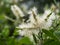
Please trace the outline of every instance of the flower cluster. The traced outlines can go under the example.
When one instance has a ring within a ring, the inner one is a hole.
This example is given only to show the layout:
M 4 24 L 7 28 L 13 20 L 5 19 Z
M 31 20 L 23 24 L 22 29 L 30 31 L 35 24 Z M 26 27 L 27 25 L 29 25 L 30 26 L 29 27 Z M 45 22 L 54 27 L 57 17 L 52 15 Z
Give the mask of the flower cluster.
M 50 10 L 45 10 L 45 13 L 42 16 L 39 16 L 39 14 L 37 14 L 37 8 L 34 7 L 34 8 L 31 9 L 29 12 L 26 13 L 29 14 L 29 19 L 28 20 L 30 22 L 26 23 L 26 22 L 22 21 L 22 23 L 20 23 L 20 25 L 17 27 L 16 28 L 20 28 L 20 30 L 18 31 L 20 35 L 28 36 L 29 38 L 31 38 L 31 40 L 34 40 L 32 39 L 33 37 L 32 37 L 32 33 L 36 34 L 37 35 L 39 33 L 39 29 L 41 30 L 41 29 L 49 29 L 49 28 L 52 25 L 53 20 L 55 19 L 55 13 Z M 22 17 L 26 16 L 24 14 L 23 11 L 17 5 L 13 5 L 11 6 L 11 9 L 15 16 L 16 16 L 17 20 L 21 21 L 20 20 L 23 20 L 23 18 Z M 19 19 L 21 19 L 19 20 Z

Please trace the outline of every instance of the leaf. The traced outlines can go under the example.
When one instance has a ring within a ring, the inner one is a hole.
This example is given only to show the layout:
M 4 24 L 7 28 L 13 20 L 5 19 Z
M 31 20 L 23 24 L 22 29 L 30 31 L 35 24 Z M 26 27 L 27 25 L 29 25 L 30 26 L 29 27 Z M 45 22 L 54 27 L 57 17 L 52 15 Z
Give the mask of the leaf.
M 56 41 L 52 39 L 47 39 L 49 40 L 45 41 L 43 45 L 60 45 L 60 42 L 58 41 Z
M 56 40 L 59 40 L 57 38 L 51 31 L 43 29 L 42 31 L 48 36 Z
M 11 37 L 7 39 L 7 45 L 17 45 L 17 40 L 15 38 Z
M 23 37 L 21 40 L 20 38 L 19 45 L 33 45 L 33 44 L 29 39 L 28 37 Z
M 60 41 L 60 31 L 55 31 L 54 34 Z

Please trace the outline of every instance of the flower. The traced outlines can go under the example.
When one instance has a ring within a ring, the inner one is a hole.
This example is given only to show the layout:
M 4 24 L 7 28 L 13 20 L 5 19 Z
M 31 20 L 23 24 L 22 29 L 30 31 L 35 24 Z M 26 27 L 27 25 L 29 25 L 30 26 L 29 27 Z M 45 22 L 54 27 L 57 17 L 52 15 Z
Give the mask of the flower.
M 22 35 L 27 36 L 31 39 L 32 41 L 33 39 L 32 33 L 34 33 L 36 36 L 39 32 L 39 29 L 49 29 L 49 28 L 52 24 L 52 23 L 55 18 L 55 13 L 50 10 L 46 10 L 44 14 L 41 16 L 38 15 L 36 11 L 38 10 L 34 7 L 34 8 L 29 11 L 28 14 L 30 15 L 29 20 L 31 22 L 27 23 L 22 23 L 17 27 L 15 28 L 18 28 L 23 29 L 18 31 L 20 35 L 24 36 Z M 18 6 L 14 5 L 10 7 L 12 8 L 11 9 L 15 16 L 18 18 L 19 16 L 22 17 L 24 16 L 24 14 L 20 8 Z
M 12 5 L 11 8 L 11 9 L 15 16 L 19 15 L 21 17 L 25 16 L 24 15 L 24 14 L 20 8 L 16 5 Z

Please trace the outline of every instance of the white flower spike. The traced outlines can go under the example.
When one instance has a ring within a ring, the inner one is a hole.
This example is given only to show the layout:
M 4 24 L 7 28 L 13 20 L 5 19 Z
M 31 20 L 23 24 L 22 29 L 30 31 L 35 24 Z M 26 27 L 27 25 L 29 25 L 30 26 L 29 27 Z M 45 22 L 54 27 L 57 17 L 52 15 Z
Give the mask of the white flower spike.
M 12 11 L 16 17 L 20 17 L 18 16 L 23 17 L 24 15 L 24 14 L 20 8 L 16 5 L 12 5 L 11 8 Z
M 19 26 L 15 28 L 19 28 L 22 29 L 22 31 L 20 30 L 18 31 L 20 35 L 28 36 L 33 41 L 32 33 L 33 33 L 37 35 L 39 33 L 39 29 L 45 28 L 44 29 L 49 29 L 50 26 L 51 26 L 54 19 L 55 19 L 55 15 L 54 12 L 52 12 L 51 10 L 47 10 L 47 11 L 45 11 L 44 15 L 40 16 L 36 13 L 37 9 L 35 8 L 32 9 L 29 14 L 30 14 L 29 20 L 30 22 L 29 23 L 22 23 Z M 11 6 L 11 10 L 12 10 L 12 12 L 15 14 L 16 17 L 19 17 L 20 16 L 20 17 L 23 17 L 24 16 L 24 14 L 18 6 L 15 5 Z M 49 15 L 51 13 L 51 15 Z M 54 17 L 52 18 L 52 16 Z M 47 21 L 45 19 L 47 19 Z M 52 12 L 52 13 L 51 12 Z

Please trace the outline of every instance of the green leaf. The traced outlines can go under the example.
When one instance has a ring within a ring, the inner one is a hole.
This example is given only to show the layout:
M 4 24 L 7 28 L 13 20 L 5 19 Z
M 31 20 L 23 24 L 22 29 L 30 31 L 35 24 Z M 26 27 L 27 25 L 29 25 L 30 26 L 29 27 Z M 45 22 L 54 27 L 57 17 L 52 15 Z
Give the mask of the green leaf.
M 56 40 L 59 40 L 57 38 L 51 31 L 43 29 L 42 31 L 48 36 Z
M 29 39 L 28 37 L 22 37 L 24 38 L 20 39 L 19 44 L 22 45 L 33 45 L 33 44 Z
M 17 40 L 13 37 L 11 37 L 7 39 L 7 45 L 17 45 Z
M 60 31 L 55 31 L 54 34 L 60 41 Z
M 52 39 L 49 39 L 45 41 L 43 45 L 60 45 L 60 42 L 58 41 L 56 41 Z

